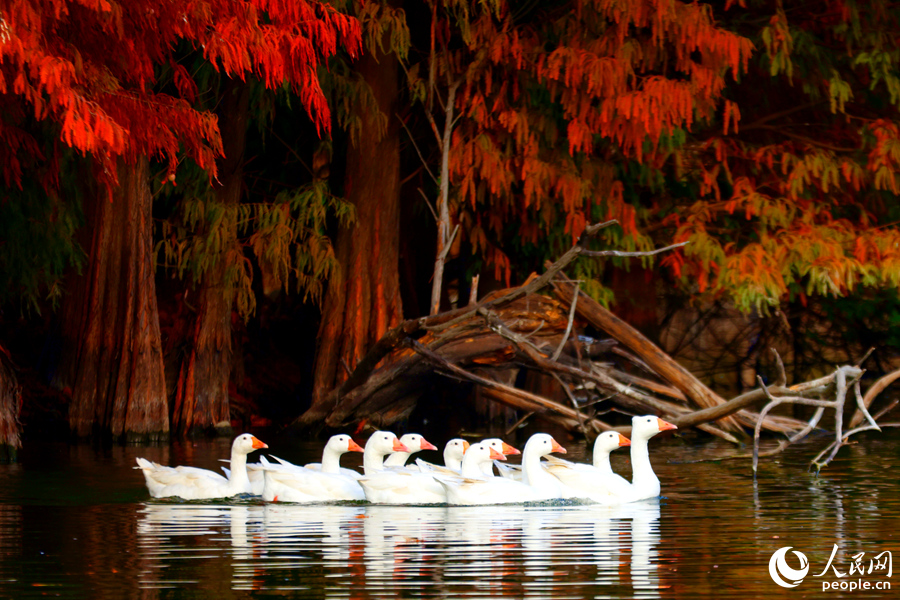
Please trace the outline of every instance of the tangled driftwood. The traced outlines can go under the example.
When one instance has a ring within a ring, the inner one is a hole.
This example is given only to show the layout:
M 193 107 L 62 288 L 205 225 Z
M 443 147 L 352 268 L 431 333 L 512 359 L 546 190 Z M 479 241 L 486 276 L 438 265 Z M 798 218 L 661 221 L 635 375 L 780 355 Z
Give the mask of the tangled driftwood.
M 761 412 L 754 432 L 753 471 L 757 472 L 759 453 L 759 437 L 764 418 L 771 410 L 782 404 L 800 404 L 818 407 L 805 427 L 781 442 L 776 449 L 767 454 L 771 455 L 782 451 L 788 446 L 806 437 L 819 423 L 826 409 L 830 408 L 835 410 L 834 423 L 835 440 L 817 455 L 811 462 L 811 467 L 817 471 L 831 462 L 850 436 L 860 432 L 873 430 L 882 431 L 876 420 L 897 405 L 896 401 L 874 417 L 869 414 L 867 406 L 860 389 L 860 381 L 864 372 L 859 366 L 842 366 L 835 370 L 831 375 L 812 381 L 785 388 L 786 379 L 783 366 L 779 358 L 778 363 L 781 372 L 779 382 L 772 387 L 766 387 L 763 381 L 759 378 L 760 388 L 769 401 Z M 858 413 L 867 421 L 867 425 L 855 428 L 852 423 L 849 431 L 843 432 L 843 417 L 846 398 L 851 389 L 858 406 Z M 777 398 L 772 391 L 777 389 L 780 394 Z M 834 400 L 822 399 L 833 394 Z
M 528 416 L 536 414 L 590 437 L 616 427 L 600 418 L 613 406 L 624 413 L 655 413 L 683 428 L 695 427 L 737 444 L 748 439 L 748 428 L 755 428 L 755 443 L 762 429 L 788 435 L 787 444 L 798 440 L 814 429 L 826 407 L 842 410 L 848 376 L 858 395 L 858 368 L 847 367 L 823 379 L 787 387 L 783 379 L 772 386 L 763 386 L 726 402 L 646 337 L 589 297 L 579 293 L 578 283 L 565 277 L 562 270 L 578 256 L 642 256 L 650 253 L 596 252 L 586 249 L 588 238 L 610 222 L 588 227 L 579 241 L 562 257 L 519 287 L 492 293 L 470 306 L 401 323 L 378 341 L 341 387 L 333 391 L 323 404 L 315 406 L 298 420 L 303 425 L 323 424 L 329 427 L 345 427 L 365 419 L 376 426 L 387 426 L 408 416 L 435 374 L 472 383 L 480 388 L 482 397 L 515 408 Z M 567 403 L 517 388 L 490 376 L 491 370 L 532 369 L 550 375 L 565 393 Z M 786 403 L 812 404 L 819 409 L 810 422 L 769 413 L 775 406 Z M 592 341 L 581 334 L 587 325 L 610 336 L 610 340 Z M 625 360 L 642 376 L 614 366 L 607 358 L 614 353 L 617 361 Z M 840 396 L 831 402 L 821 398 L 835 389 Z M 769 403 L 758 415 L 749 408 Z M 759 448 L 754 444 L 754 469 Z M 842 440 L 839 423 L 836 439 Z M 860 398 L 860 411 L 866 407 Z M 869 429 L 875 424 L 869 416 Z

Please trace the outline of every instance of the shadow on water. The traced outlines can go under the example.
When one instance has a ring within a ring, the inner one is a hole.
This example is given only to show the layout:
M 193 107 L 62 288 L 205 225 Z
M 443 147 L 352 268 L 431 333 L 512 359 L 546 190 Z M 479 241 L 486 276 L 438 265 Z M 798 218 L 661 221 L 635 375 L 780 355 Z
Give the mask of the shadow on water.
M 641 598 L 856 597 L 848 585 L 892 581 L 875 557 L 887 550 L 900 557 L 900 463 L 900 436 L 886 434 L 861 437 L 818 477 L 807 471 L 807 462 L 818 450 L 810 444 L 762 461 L 758 478 L 751 477 L 749 460 L 688 462 L 732 450 L 711 442 L 693 446 L 684 439 L 662 439 L 651 448 L 652 459 L 662 482 L 663 498 L 620 507 L 507 505 L 481 507 L 266 504 L 256 499 L 185 503 L 149 500 L 140 472 L 133 469 L 134 457 L 219 469 L 229 441 L 138 448 L 50 445 L 29 447 L 20 464 L 0 466 L 0 598 L 233 598 L 283 596 L 301 598 Z M 769 574 L 772 553 L 787 546 L 787 574 L 804 568 L 793 550 L 808 558 L 807 574 L 792 590 L 778 586 Z M 317 445 L 272 449 L 283 458 L 302 463 L 317 457 Z M 626 475 L 630 472 L 627 454 L 613 454 L 613 468 Z M 570 457 L 585 460 L 587 447 L 571 444 Z M 822 591 L 835 584 L 846 591 Z

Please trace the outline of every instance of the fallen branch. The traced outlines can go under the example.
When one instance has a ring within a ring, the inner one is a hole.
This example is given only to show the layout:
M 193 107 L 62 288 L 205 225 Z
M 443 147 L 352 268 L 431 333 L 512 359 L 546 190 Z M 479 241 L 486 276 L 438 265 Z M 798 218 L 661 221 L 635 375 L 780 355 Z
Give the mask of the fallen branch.
M 900 378 L 900 370 L 896 370 L 881 377 L 867 390 L 864 396 L 863 404 L 866 409 L 870 407 L 875 398 L 895 381 Z M 866 417 L 861 409 L 858 407 L 849 423 L 850 428 L 857 427 L 863 420 Z
M 825 461 L 820 461 L 825 451 L 814 459 L 812 464 L 819 469 L 829 463 L 843 444 L 844 435 L 842 431 L 843 413 L 848 387 L 853 387 L 858 405 L 870 424 L 864 429 L 880 429 L 863 404 L 863 400 L 859 390 L 859 381 L 863 372 L 858 366 L 844 366 L 837 369 L 832 376 L 835 393 L 835 399 L 831 401 L 808 398 L 797 395 L 774 396 L 759 376 L 758 378 L 762 391 L 770 401 L 760 413 L 754 433 L 754 446 L 752 467 L 755 475 L 757 471 L 759 454 L 759 438 L 762 422 L 768 412 L 782 404 L 797 404 L 815 406 L 817 410 L 811 419 L 803 429 L 787 440 L 787 443 L 782 445 L 782 449 L 804 437 L 816 426 L 827 408 L 835 409 L 835 442 L 829 447 L 833 449 Z
M 584 297 L 578 306 L 578 314 L 594 326 L 606 332 L 633 351 L 659 375 L 702 408 L 709 408 L 725 404 L 724 400 L 707 387 L 689 372 L 642 334 L 589 297 Z M 558 280 L 553 282 L 555 292 L 564 302 L 572 303 L 574 295 L 574 287 L 570 281 Z M 724 414 L 720 426 L 727 431 L 742 432 L 742 428 L 737 421 Z

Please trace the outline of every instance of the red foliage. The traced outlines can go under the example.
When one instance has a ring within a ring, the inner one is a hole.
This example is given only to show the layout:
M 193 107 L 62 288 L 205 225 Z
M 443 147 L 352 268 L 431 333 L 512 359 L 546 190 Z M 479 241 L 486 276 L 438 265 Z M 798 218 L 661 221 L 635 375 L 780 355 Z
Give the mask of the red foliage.
M 316 72 L 318 65 L 342 47 L 354 55 L 359 51 L 361 35 L 358 21 L 317 0 L 188 0 L 177 2 L 162 0 L 3 0 L 0 4 L 0 92 L 7 107 L 25 103 L 33 111 L 34 119 L 56 121 L 62 142 L 97 160 L 110 185 L 115 184 L 114 158 L 121 156 L 132 162 L 139 156 L 153 156 L 166 160 L 172 173 L 183 151 L 215 177 L 215 159 L 223 150 L 215 115 L 193 108 L 198 89 L 190 74 L 175 62 L 175 46 L 185 42 L 198 49 L 215 68 L 229 77 L 256 77 L 272 90 L 288 82 L 322 133 L 330 130 L 330 115 Z M 0 145 L 12 146 L 3 174 L 8 183 L 19 184 L 21 175 L 16 152 L 37 152 L 9 123 L 0 121 Z M 172 64 L 178 97 L 155 92 L 156 66 Z

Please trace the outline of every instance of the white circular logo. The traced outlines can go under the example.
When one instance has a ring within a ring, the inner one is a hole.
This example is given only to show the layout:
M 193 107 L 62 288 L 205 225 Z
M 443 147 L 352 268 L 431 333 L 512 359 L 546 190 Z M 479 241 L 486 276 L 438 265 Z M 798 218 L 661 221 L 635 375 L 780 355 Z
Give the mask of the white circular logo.
M 788 566 L 786 559 L 786 553 L 793 547 L 783 547 L 773 553 L 769 563 L 769 573 L 774 582 L 780 586 L 786 588 L 793 588 L 800 584 L 809 571 L 809 565 L 807 557 L 802 552 L 796 551 L 792 551 L 800 559 L 800 569 L 795 570 Z

